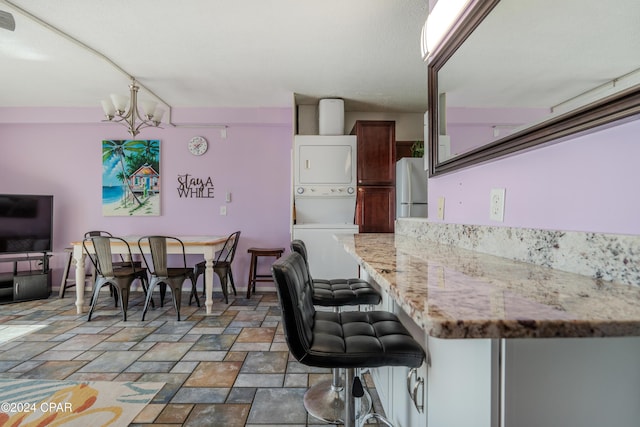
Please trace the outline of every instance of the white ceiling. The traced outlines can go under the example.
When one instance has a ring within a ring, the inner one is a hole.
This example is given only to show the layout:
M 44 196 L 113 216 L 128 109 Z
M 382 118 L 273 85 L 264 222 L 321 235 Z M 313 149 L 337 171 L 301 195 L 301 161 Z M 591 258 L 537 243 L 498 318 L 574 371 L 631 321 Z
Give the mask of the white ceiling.
M 294 93 L 299 103 L 312 102 L 323 97 L 344 98 L 346 111 L 424 112 L 426 108 L 426 65 L 420 58 L 419 36 L 427 13 L 427 0 L 183 0 L 46 0 L 0 0 L 0 9 L 13 13 L 17 25 L 14 33 L 0 28 L 0 107 L 95 107 L 111 93 L 127 94 L 128 73 L 172 107 L 292 107 Z M 124 74 L 106 60 L 28 18 L 14 6 L 21 8 L 104 55 L 123 69 Z M 150 97 L 141 90 L 140 98 Z

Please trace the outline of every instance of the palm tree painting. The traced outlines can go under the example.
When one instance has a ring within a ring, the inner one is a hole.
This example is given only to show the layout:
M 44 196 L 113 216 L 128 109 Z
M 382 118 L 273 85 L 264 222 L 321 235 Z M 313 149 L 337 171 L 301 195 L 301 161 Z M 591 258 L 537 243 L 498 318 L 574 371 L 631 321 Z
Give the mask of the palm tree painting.
M 160 216 L 160 140 L 102 140 L 102 162 L 103 166 L 102 179 L 102 207 L 104 216 Z

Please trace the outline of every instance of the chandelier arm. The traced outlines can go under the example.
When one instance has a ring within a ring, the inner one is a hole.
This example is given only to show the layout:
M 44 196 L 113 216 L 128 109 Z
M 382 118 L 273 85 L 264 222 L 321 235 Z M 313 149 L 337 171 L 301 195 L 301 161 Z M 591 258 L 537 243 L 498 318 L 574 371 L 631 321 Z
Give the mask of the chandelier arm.
M 149 127 L 153 126 L 152 125 L 145 121 L 141 121 L 135 127 L 135 131 L 138 132 L 142 129 Z
M 129 126 L 129 123 L 124 116 L 115 115 L 112 119 L 102 120 L 102 122 L 118 123 L 124 126 Z
M 129 121 L 129 120 L 132 115 L 132 112 L 130 108 L 129 111 L 126 111 L 126 114 L 117 114 L 117 116 L 121 118 L 123 120 Z
M 117 116 L 110 120 L 102 120 L 102 122 L 115 123 L 119 124 L 127 128 L 128 132 L 129 133 L 134 137 L 139 133 L 139 129 L 132 129 L 132 128 L 129 122 L 122 117 L 118 116 Z

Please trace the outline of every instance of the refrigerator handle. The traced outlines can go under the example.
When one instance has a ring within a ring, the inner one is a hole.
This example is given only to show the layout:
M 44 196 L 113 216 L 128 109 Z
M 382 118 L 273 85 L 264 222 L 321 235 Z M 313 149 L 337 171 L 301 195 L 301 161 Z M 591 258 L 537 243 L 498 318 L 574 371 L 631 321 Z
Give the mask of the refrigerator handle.
M 404 164 L 406 164 L 407 187 L 408 193 L 408 199 L 407 203 L 408 211 L 408 216 L 411 217 L 411 209 L 413 197 L 412 196 L 412 163 L 408 161 Z

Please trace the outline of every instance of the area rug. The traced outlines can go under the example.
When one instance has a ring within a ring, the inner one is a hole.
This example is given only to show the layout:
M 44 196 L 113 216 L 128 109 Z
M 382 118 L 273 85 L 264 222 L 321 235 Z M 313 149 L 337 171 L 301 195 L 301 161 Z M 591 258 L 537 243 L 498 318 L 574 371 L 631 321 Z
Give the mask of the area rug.
M 113 427 L 128 426 L 132 421 L 164 385 L 163 383 L 88 381 L 57 381 L 30 379 L 0 379 L 0 427 L 53 427 L 57 426 L 78 427 L 109 426 Z
M 0 344 L 10 341 L 17 338 L 34 332 L 47 326 L 48 325 L 0 325 Z

